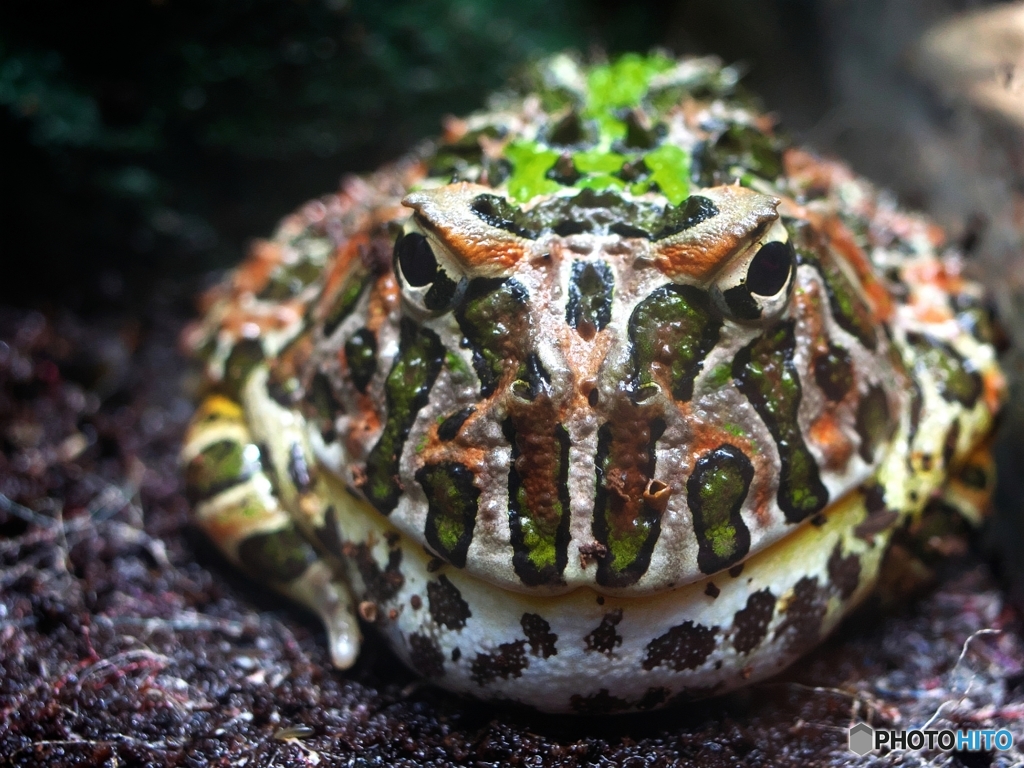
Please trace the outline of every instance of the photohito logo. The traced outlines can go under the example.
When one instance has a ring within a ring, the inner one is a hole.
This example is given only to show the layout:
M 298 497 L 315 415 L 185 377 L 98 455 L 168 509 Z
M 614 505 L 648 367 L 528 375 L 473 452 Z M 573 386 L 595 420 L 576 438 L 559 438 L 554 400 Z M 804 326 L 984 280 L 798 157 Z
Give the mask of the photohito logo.
M 978 729 L 964 730 L 935 729 L 893 730 L 877 730 L 864 723 L 858 723 L 849 729 L 849 750 L 861 756 L 873 750 L 882 749 L 916 750 L 927 749 L 931 750 L 976 752 L 987 751 L 994 749 L 1002 751 L 1010 749 L 1013 745 L 1013 735 L 1007 730 Z

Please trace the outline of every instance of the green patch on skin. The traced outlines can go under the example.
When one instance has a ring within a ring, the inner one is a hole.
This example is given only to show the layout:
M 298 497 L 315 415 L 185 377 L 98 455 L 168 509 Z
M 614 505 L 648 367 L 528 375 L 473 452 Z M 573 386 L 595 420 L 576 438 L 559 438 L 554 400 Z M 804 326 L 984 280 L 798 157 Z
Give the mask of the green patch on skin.
M 561 583 L 568 557 L 569 523 L 568 467 L 569 463 L 569 436 L 563 426 L 553 425 L 544 413 L 534 414 L 527 410 L 521 409 L 504 424 L 505 435 L 512 446 L 512 465 L 509 472 L 509 520 L 514 569 L 524 583 L 530 586 Z M 519 472 L 523 463 L 534 482 L 528 486 Z
M 672 68 L 676 64 L 671 59 L 659 55 L 647 56 L 631 53 L 622 56 L 613 63 L 593 67 L 587 75 L 587 109 L 592 115 L 617 109 L 637 106 L 647 93 L 650 80 L 654 75 Z
M 573 162 L 577 171 L 582 174 L 613 174 L 619 172 L 626 160 L 625 156 L 617 153 L 596 151 L 577 152 L 573 157 Z
M 264 359 L 264 351 L 259 339 L 253 338 L 251 339 L 241 339 L 235 343 L 225 362 L 223 380 L 227 390 L 235 396 L 239 393 L 250 375 L 254 370 Z
M 623 189 L 627 186 L 625 181 L 619 178 L 606 174 L 598 174 L 582 178 L 574 184 L 575 188 L 599 190 L 603 190 L 612 188 Z
M 690 157 L 688 153 L 680 147 L 669 144 L 665 144 L 647 153 L 644 157 L 644 162 L 651 172 L 649 181 L 657 183 L 662 193 L 674 205 L 679 205 L 689 194 Z
M 454 352 L 449 350 L 445 356 L 445 366 L 452 374 L 454 379 L 461 381 L 468 378 L 471 374 L 470 370 L 460 356 Z
M 440 371 L 445 350 L 438 336 L 431 330 L 419 327 L 406 317 L 401 324 L 399 352 L 385 382 L 386 409 L 387 417 L 381 436 L 367 458 L 365 477 L 361 487 L 368 500 L 382 513 L 388 514 L 395 508 L 402 493 L 397 476 L 398 466 L 403 447 L 418 413 L 427 403 L 430 391 Z
M 974 407 L 982 391 L 983 385 L 980 374 L 971 368 L 966 360 L 949 345 L 923 334 L 907 333 L 907 340 L 915 349 L 915 366 L 923 377 L 933 378 L 943 398 L 950 402 L 957 402 L 969 409 Z
M 662 508 L 654 508 L 644 496 L 644 489 L 653 477 L 655 470 L 655 447 L 665 428 L 664 420 L 658 419 L 647 422 L 637 409 L 633 424 L 613 426 L 608 422 L 599 430 L 595 463 L 597 484 L 594 509 L 593 528 L 595 539 L 607 548 L 607 555 L 598 561 L 597 582 L 603 586 L 624 587 L 637 582 L 648 569 L 652 552 L 660 534 Z
M 186 487 L 189 498 L 194 502 L 207 499 L 227 489 L 245 481 L 261 470 L 258 448 L 254 445 L 241 443 L 235 440 L 225 439 L 209 445 L 190 461 L 186 470 Z
M 724 444 L 700 458 L 687 484 L 688 501 L 699 546 L 698 555 L 698 566 L 703 573 L 710 574 L 731 566 L 743 559 L 749 551 L 750 541 L 749 531 L 739 512 L 748 492 L 753 475 L 753 466 L 741 450 L 729 444 Z
M 445 462 L 425 466 L 415 474 L 426 495 L 428 504 L 425 534 L 428 544 L 447 561 L 460 568 L 465 566 L 468 549 L 472 539 L 480 492 L 474 483 L 473 473 L 463 464 L 452 462 Z
M 546 175 L 554 166 L 560 155 L 557 151 L 544 148 L 535 142 L 517 141 L 505 146 L 505 155 L 512 165 L 513 171 L 508 180 L 508 191 L 511 198 L 521 202 L 526 202 L 537 196 L 555 192 L 562 187 Z
M 731 363 L 724 362 L 719 364 L 709 372 L 705 380 L 707 386 L 718 389 L 728 385 L 732 382 L 732 374 Z
M 324 336 L 330 336 L 337 328 L 354 310 L 363 292 L 373 280 L 373 274 L 361 266 L 348 275 L 341 289 L 335 297 L 324 319 L 323 328 Z
M 828 492 L 821 481 L 819 470 L 803 439 L 797 417 L 802 394 L 799 378 L 793 359 L 796 344 L 792 321 L 780 324 L 752 342 L 735 356 L 733 374 L 737 387 L 749 400 L 770 431 L 778 447 L 781 463 L 777 500 L 788 521 L 796 523 L 824 508 L 828 501 Z
M 707 293 L 691 286 L 668 285 L 654 291 L 634 309 L 629 322 L 629 337 L 631 342 L 635 385 L 638 391 L 650 384 L 666 379 L 673 397 L 681 402 L 692 399 L 694 380 L 701 370 L 706 356 L 718 341 L 721 324 Z
M 238 558 L 242 565 L 254 575 L 280 583 L 292 581 L 302 575 L 310 564 L 316 560 L 316 554 L 312 548 L 293 527 L 289 527 L 276 531 L 258 534 L 246 538 L 238 545 Z
M 456 310 L 456 317 L 473 353 L 473 363 L 481 385 L 481 397 L 490 397 L 511 361 L 522 359 L 527 331 L 527 293 L 521 284 L 513 280 L 478 279 L 471 281 L 464 302 Z
M 870 308 L 858 294 L 844 274 L 829 260 L 818 262 L 824 280 L 831 310 L 836 322 L 845 330 L 854 336 L 869 350 L 874 350 L 877 346 L 876 332 Z

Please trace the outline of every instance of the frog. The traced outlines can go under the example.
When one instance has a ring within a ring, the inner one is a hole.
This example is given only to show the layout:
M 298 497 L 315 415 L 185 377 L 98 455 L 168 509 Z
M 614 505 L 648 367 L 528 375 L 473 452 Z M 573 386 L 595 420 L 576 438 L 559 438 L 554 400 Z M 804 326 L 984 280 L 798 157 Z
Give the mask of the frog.
M 908 212 L 846 166 L 791 143 L 740 84 L 738 71 L 713 58 L 679 58 L 655 52 L 590 63 L 567 53 L 541 61 L 472 116 L 446 119 L 443 134 L 376 172 L 344 178 L 339 190 L 301 206 L 202 299 L 203 314 L 182 336 L 203 370 L 201 397 L 180 454 L 195 521 L 233 564 L 321 617 L 333 665 L 346 670 L 356 661 L 365 628 L 422 678 L 456 693 L 558 713 L 595 714 L 643 711 L 726 692 L 776 674 L 813 648 L 873 592 L 896 541 L 938 505 L 980 524 L 994 483 L 990 433 L 1006 390 L 985 295 L 956 244 L 925 216 Z

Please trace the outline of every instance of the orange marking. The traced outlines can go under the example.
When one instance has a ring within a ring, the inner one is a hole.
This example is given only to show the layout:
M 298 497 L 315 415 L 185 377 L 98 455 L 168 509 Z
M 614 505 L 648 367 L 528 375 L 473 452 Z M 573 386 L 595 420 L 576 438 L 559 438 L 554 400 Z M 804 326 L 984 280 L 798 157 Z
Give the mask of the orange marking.
M 836 413 L 831 410 L 825 410 L 810 426 L 808 436 L 810 440 L 821 452 L 825 460 L 825 468 L 833 470 L 840 470 L 847 465 L 852 456 L 854 447 L 852 442 L 842 429 L 842 424 Z

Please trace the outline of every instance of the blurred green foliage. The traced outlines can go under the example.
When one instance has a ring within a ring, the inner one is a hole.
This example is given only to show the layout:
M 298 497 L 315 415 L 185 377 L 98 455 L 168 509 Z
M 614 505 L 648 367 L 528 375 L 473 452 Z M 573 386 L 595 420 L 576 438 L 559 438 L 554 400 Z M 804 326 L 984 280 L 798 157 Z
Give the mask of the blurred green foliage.
M 137 289 L 161 275 L 183 276 L 237 260 L 247 237 L 267 233 L 279 217 L 309 197 L 334 188 L 343 172 L 368 170 L 437 131 L 442 115 L 472 111 L 524 61 L 563 48 L 615 50 L 650 47 L 658 13 L 637 5 L 566 0 L 352 0 L 150 0 L 105 0 L 87 3 L 13 0 L 0 4 L 0 227 L 0 263 L 5 263 L 0 299 L 21 301 L 50 296 L 73 302 Z

